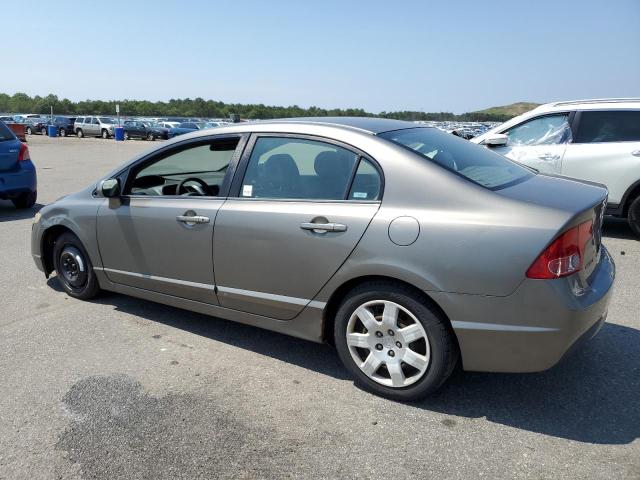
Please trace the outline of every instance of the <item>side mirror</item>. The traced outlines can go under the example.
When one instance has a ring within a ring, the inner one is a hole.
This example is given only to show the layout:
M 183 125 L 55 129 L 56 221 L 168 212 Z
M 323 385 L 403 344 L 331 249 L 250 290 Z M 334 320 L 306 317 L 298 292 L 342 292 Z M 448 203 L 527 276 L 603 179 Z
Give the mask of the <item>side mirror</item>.
M 103 181 L 100 186 L 99 189 L 103 197 L 108 198 L 112 198 L 116 197 L 120 195 L 120 181 L 116 178 L 112 178 Z
M 501 134 L 495 133 L 490 135 L 484 139 L 483 144 L 489 147 L 493 147 L 504 146 L 508 143 L 508 136 L 505 134 Z

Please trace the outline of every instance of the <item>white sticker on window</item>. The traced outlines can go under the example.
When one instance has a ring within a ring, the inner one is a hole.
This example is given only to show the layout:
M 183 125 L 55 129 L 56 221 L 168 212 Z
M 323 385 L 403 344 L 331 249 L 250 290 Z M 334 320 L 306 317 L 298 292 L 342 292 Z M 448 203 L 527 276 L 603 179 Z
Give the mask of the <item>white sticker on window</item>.
M 357 198 L 361 199 L 363 198 L 367 198 L 368 194 L 365 192 L 354 192 L 353 194 L 353 198 Z
M 252 185 L 243 185 L 242 196 L 245 197 L 251 197 L 252 195 Z

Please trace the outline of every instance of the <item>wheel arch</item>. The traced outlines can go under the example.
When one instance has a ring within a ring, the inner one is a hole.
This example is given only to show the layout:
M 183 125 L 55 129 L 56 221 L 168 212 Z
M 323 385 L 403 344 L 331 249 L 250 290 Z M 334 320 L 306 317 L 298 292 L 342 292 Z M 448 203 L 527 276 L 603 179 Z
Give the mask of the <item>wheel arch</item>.
M 413 292 L 419 299 L 427 305 L 444 320 L 455 340 L 456 346 L 459 349 L 458 339 L 452 326 L 449 317 L 439 304 L 424 291 L 409 282 L 388 276 L 380 275 L 366 275 L 349 279 L 340 285 L 331 295 L 323 311 L 322 322 L 322 332 L 323 340 L 328 343 L 333 344 L 334 342 L 333 334 L 336 314 L 342 302 L 349 292 L 360 285 L 373 282 L 385 282 L 406 288 Z
M 43 265 L 45 272 L 46 277 L 54 270 L 53 251 L 56 239 L 64 233 L 70 233 L 77 236 L 77 234 L 70 228 L 64 225 L 57 224 L 46 229 L 43 233 L 41 241 L 41 248 Z

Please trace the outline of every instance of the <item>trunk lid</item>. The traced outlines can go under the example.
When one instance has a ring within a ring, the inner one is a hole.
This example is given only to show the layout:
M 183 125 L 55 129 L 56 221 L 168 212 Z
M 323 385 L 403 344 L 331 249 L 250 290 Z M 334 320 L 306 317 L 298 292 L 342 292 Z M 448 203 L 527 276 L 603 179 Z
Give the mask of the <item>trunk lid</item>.
M 521 183 L 496 191 L 500 195 L 516 200 L 534 204 L 544 207 L 568 213 L 566 223 L 559 229 L 554 237 L 549 239 L 549 244 L 560 234 L 571 228 L 588 221 L 592 221 L 593 235 L 585 247 L 581 270 L 577 273 L 582 281 L 586 282 L 600 261 L 602 236 L 601 232 L 607 200 L 608 190 L 604 185 L 560 176 L 538 174 Z

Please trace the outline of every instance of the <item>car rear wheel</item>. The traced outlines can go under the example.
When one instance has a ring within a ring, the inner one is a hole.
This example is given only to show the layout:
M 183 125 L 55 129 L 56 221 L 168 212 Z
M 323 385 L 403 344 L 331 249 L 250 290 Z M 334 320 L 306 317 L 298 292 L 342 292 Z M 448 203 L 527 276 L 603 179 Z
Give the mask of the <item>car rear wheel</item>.
M 153 133 L 148 133 L 147 136 L 147 140 L 150 141 L 155 141 L 155 137 Z
M 25 131 L 27 133 L 25 134 L 31 135 L 33 132 L 31 127 L 27 127 Z
M 634 199 L 629 207 L 628 214 L 627 216 L 629 225 L 631 229 L 636 236 L 640 237 L 640 195 Z
M 82 129 L 78 129 L 76 132 L 76 134 L 78 138 L 82 138 L 84 137 L 84 133 L 83 133 Z
M 66 137 L 66 133 L 67 135 L 65 128 L 61 128 L 60 131 L 60 136 L 62 137 Z
M 85 300 L 94 297 L 100 290 L 93 268 L 85 249 L 79 239 L 73 233 L 64 233 L 55 240 L 53 252 L 54 266 L 57 273 L 58 280 L 67 294 L 75 298 Z
M 129 140 L 130 138 L 130 137 L 129 133 L 125 131 L 124 134 L 124 140 Z
M 358 385 L 378 395 L 401 401 L 415 401 L 433 393 L 449 378 L 458 361 L 458 350 L 450 327 L 437 311 L 410 289 L 396 284 L 383 282 L 372 282 L 360 286 L 353 290 L 342 303 L 336 315 L 334 338 L 338 354 Z
M 24 193 L 17 197 L 12 200 L 14 207 L 20 209 L 25 209 L 33 207 L 35 205 L 37 198 L 37 192 L 36 191 L 32 192 L 28 192 Z

